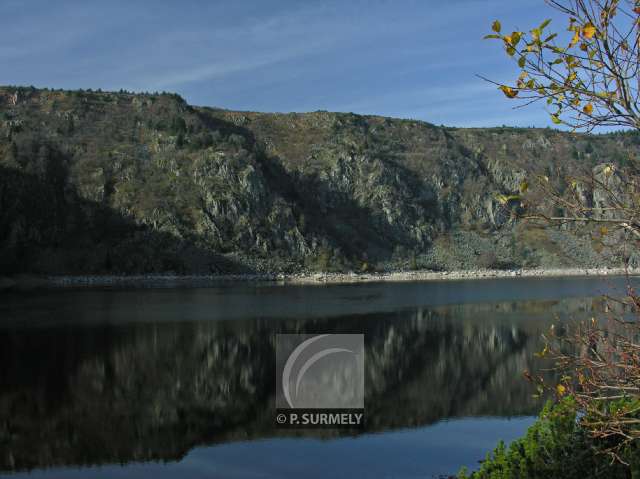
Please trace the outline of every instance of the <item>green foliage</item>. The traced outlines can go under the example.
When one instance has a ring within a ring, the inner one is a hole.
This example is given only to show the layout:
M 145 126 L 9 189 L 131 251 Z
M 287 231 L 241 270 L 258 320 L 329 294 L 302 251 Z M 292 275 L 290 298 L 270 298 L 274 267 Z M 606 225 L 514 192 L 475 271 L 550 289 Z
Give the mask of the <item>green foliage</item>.
M 172 134 L 177 135 L 186 133 L 187 129 L 187 126 L 185 120 L 180 116 L 175 116 L 172 120 L 171 124 L 170 131 Z
M 323 272 L 345 272 L 346 267 L 343 256 L 327 247 L 321 247 L 315 254 L 306 258 L 305 263 L 306 267 L 314 271 Z M 367 263 L 363 264 L 368 266 Z
M 183 133 L 181 132 L 177 135 L 176 140 L 176 148 L 180 149 L 184 147 L 185 142 L 185 138 Z
M 605 477 L 612 479 L 635 477 L 639 457 L 637 448 L 626 450 L 624 460 L 632 465 L 627 466 L 618 462 L 612 462 L 611 458 L 599 451 L 603 445 L 590 437 L 581 427 L 575 402 L 572 398 L 568 397 L 554 405 L 548 402 L 535 424 L 531 426 L 524 437 L 515 441 L 508 447 L 501 441 L 493 452 L 489 454 L 478 470 L 470 474 L 463 470 L 458 475 L 458 479 L 525 479 L 542 478 L 585 479 L 599 477 Z
M 331 263 L 332 257 L 331 251 L 327 248 L 321 248 L 313 257 L 309 258 L 306 262 L 307 266 L 314 270 L 325 272 L 329 271 Z

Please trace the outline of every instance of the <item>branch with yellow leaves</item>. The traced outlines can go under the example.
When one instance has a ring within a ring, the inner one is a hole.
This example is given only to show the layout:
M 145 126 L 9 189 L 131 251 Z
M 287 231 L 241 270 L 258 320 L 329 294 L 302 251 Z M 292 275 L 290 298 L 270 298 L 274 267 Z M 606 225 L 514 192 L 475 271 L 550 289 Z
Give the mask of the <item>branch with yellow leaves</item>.
M 567 33 L 548 32 L 552 20 L 546 20 L 527 32 L 517 31 L 502 34 L 502 24 L 496 20 L 492 26 L 493 33 L 484 37 L 501 41 L 507 55 L 517 63 L 520 73 L 513 85 L 494 82 L 507 98 L 524 100 L 525 104 L 545 100 L 552 122 L 566 125 L 575 130 L 590 131 L 599 126 L 623 126 L 640 129 L 640 83 L 637 78 L 640 67 L 640 4 L 634 2 L 627 5 L 619 0 L 571 0 L 563 1 L 547 0 L 548 4 L 568 17 Z

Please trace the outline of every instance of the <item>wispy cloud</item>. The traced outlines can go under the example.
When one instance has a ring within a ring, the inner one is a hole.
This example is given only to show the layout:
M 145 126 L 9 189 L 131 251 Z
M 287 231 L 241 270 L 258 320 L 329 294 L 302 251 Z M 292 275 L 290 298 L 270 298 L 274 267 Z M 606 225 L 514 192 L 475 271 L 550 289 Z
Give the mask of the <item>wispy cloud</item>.
M 22 1 L 4 0 L 0 5 L 0 83 L 25 84 L 58 87 L 178 91 L 191 102 L 232 108 L 283 111 L 326 109 L 419 118 L 430 121 L 462 125 L 504 116 L 505 122 L 518 117 L 490 86 L 475 78 L 474 73 L 483 73 L 504 82 L 511 77 L 513 71 L 507 66 L 500 47 L 480 39 L 497 16 L 507 25 L 526 29 L 529 18 L 543 19 L 547 14 L 541 0 L 520 0 L 513 6 L 498 0 L 451 0 L 444 2 L 417 0 L 320 0 L 312 2 L 285 0 L 226 2 L 187 0 L 180 2 L 155 2 L 152 10 L 147 3 L 116 0 L 105 2 L 31 0 L 28 9 Z M 543 110 L 538 117 L 543 122 Z

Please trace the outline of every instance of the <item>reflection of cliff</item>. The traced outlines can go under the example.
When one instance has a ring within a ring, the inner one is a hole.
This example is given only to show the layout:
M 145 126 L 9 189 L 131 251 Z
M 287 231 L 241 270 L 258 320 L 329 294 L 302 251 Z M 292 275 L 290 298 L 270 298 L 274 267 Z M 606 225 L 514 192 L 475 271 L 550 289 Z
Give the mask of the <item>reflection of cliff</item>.
M 409 311 L 375 316 L 354 316 L 327 320 L 233 321 L 144 324 L 102 327 L 0 332 L 0 471 L 59 465 L 176 459 L 197 444 L 256 438 L 289 433 L 274 430 L 272 414 L 274 387 L 274 334 L 278 332 L 365 332 L 367 347 L 366 409 L 369 431 L 423 425 L 445 418 L 474 415 L 511 415 L 535 413 L 540 404 L 532 399 L 530 386 L 520 377 L 523 369 L 535 369 L 533 352 L 540 348 L 539 334 L 554 307 L 562 314 L 569 310 L 589 309 L 590 303 L 580 300 L 558 303 L 517 303 L 486 306 L 473 305 Z

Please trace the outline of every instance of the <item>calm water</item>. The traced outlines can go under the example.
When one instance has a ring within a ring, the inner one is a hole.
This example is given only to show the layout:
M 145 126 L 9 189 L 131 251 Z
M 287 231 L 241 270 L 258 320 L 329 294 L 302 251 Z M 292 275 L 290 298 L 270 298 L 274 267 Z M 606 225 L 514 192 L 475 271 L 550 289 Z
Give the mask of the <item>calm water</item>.
M 540 334 L 553 322 L 590 317 L 601 309 L 600 293 L 623 292 L 625 279 L 532 279 L 324 286 L 227 285 L 208 288 L 58 291 L 0 296 L 0 477 L 54 478 L 151 477 L 207 478 L 354 477 L 423 478 L 456 473 L 463 464 L 473 469 L 500 438 L 508 441 L 523 434 L 541 406 L 521 372 L 544 367 L 532 353 L 541 349 Z M 364 431 L 290 431 L 274 428 L 275 361 L 274 342 L 276 333 L 356 332 L 365 334 L 365 406 L 367 421 Z

